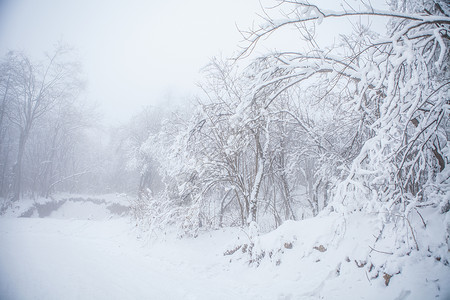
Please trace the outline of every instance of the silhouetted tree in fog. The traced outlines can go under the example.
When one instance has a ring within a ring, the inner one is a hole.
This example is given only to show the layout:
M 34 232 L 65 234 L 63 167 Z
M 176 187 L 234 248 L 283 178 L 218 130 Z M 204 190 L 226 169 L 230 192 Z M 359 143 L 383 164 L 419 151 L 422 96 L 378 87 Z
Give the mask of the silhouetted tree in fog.
M 43 61 L 35 62 L 23 53 L 19 52 L 9 52 L 2 65 L 3 75 L 0 79 L 2 83 L 2 101 L 1 121 L 2 131 L 14 132 L 17 145 L 15 149 L 15 160 L 12 166 L 10 187 L 9 191 L 11 200 L 16 201 L 21 197 L 23 178 L 23 163 L 28 142 L 38 122 L 50 114 L 55 107 L 60 106 L 66 101 L 71 101 L 78 96 L 81 87 L 79 77 L 79 64 L 68 60 L 70 51 L 64 47 L 58 46 L 52 54 L 47 54 Z M 2 173 L 9 172 L 5 157 Z M 5 115 L 8 120 L 8 125 L 4 120 Z M 2 189 L 6 186 L 2 184 Z M 10 155 L 7 159 L 11 159 Z

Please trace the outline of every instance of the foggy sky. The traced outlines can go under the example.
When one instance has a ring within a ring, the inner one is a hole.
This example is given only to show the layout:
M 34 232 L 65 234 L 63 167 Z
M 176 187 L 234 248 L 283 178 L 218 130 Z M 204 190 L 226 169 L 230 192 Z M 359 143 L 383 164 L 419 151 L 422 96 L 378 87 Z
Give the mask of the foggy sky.
M 79 0 L 75 1 L 61 0 L 0 0 L 0 52 L 2 56 L 9 50 L 23 50 L 31 56 L 42 57 L 43 51 L 51 51 L 53 46 L 59 41 L 73 46 L 83 66 L 83 72 L 88 84 L 84 96 L 89 101 L 97 102 L 105 124 L 117 124 L 126 121 L 144 105 L 164 106 L 190 98 L 198 90 L 195 85 L 200 79 L 200 70 L 214 56 L 230 57 L 238 51 L 238 45 L 242 38 L 235 25 L 247 30 L 257 18 L 256 13 L 261 12 L 259 0 L 168 0 L 164 1 L 146 0 Z M 344 32 L 346 27 L 349 31 L 351 27 L 348 23 L 337 26 L 333 24 L 321 26 L 322 33 L 320 37 L 328 42 L 333 39 L 333 34 Z M 301 42 L 293 42 L 291 31 L 271 38 L 275 46 L 280 47 L 286 42 L 300 49 Z M 323 7 L 339 9 L 336 1 L 328 0 L 319 2 Z M 353 0 L 353 4 L 359 1 Z
M 82 0 L 72 1 L 50 0 L 14 0 L 0 1 L 0 53 L 3 57 L 8 50 L 24 50 L 27 54 L 40 58 L 44 51 L 51 51 L 56 42 L 61 41 L 74 47 L 83 66 L 83 71 L 88 83 L 85 97 L 100 104 L 99 110 L 104 114 L 106 124 L 114 124 L 125 121 L 145 105 L 166 105 L 168 101 L 172 102 L 187 98 L 197 91 L 195 84 L 199 79 L 199 70 L 214 56 L 231 56 L 236 49 L 241 37 L 235 26 L 237 24 L 248 27 L 259 7 L 258 0 L 234 0 L 222 1 L 200 0 L 184 1 L 180 0 L 158 1 L 132 0 L 122 1 Z

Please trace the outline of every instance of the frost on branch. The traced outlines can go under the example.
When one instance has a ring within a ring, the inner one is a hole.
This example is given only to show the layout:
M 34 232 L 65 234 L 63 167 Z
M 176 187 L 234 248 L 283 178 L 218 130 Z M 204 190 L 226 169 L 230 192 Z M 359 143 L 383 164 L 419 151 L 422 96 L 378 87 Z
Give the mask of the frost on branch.
M 421 245 L 411 219 L 419 217 L 426 228 L 426 222 L 419 211 L 425 207 L 431 207 L 442 213 L 447 213 L 449 185 L 449 102 L 450 93 L 449 46 L 450 18 L 448 4 L 444 1 L 436 1 L 432 3 L 392 1 L 391 11 L 370 10 L 334 12 L 322 10 L 316 6 L 298 1 L 280 1 L 278 8 L 284 18 L 272 19 L 267 12 L 264 25 L 244 35 L 249 43 L 240 56 L 249 55 L 261 40 L 283 27 L 293 26 L 307 30 L 303 24 L 329 19 L 357 16 L 371 16 L 384 17 L 389 20 L 389 30 L 386 37 L 378 37 L 362 26 L 357 27 L 353 36 L 342 36 L 342 44 L 330 49 L 319 49 L 310 40 L 312 50 L 306 53 L 291 51 L 277 52 L 259 57 L 256 61 L 265 66 L 254 74 L 253 97 L 258 98 L 263 93 L 267 98 L 265 108 L 270 111 L 284 95 L 296 95 L 299 102 L 307 103 L 307 98 L 300 97 L 315 88 L 312 96 L 320 102 L 338 98 L 339 106 L 346 108 L 355 125 L 344 127 L 350 131 L 354 130 L 353 139 L 325 140 L 316 134 L 316 128 L 307 126 L 300 119 L 297 123 L 314 139 L 318 140 L 318 148 L 326 154 L 336 153 L 337 163 L 335 176 L 330 187 L 333 194 L 328 209 L 346 215 L 355 211 L 377 214 L 382 222 L 388 227 L 394 224 L 402 226 L 392 250 L 408 253 L 402 250 L 406 244 L 408 249 L 423 250 L 427 242 Z M 323 168 L 328 165 L 328 161 L 318 160 L 318 164 Z M 448 243 L 448 235 L 440 241 L 444 244 Z M 382 228 L 380 237 L 387 235 Z

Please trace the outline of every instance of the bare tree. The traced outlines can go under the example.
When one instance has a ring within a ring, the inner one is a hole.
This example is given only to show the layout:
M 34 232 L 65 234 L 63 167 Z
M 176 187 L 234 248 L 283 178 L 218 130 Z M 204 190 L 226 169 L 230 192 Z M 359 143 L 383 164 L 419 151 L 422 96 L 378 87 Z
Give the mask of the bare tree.
M 70 97 L 76 97 L 79 91 L 78 68 L 77 64 L 65 60 L 68 50 L 63 47 L 58 47 L 53 54 L 47 56 L 44 62 L 37 63 L 33 63 L 25 54 L 16 52 L 10 53 L 11 78 L 13 79 L 11 95 L 12 98 L 11 109 L 8 113 L 8 117 L 11 123 L 15 125 L 18 131 L 18 143 L 16 161 L 13 167 L 12 198 L 13 201 L 19 200 L 22 189 L 22 167 L 27 142 L 31 132 L 37 121 L 50 111 L 58 103 Z

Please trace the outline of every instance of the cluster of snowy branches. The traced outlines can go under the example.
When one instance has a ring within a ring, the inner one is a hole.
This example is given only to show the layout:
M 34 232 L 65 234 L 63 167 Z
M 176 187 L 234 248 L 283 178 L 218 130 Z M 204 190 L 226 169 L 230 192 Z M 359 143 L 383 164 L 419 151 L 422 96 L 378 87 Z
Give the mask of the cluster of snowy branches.
M 420 216 L 419 207 L 430 206 L 443 213 L 448 213 L 449 160 L 449 55 L 450 9 L 446 1 L 392 1 L 390 11 L 378 11 L 367 5 L 365 10 L 326 11 L 305 1 L 278 1 L 276 6 L 265 12 L 265 23 L 243 34 L 247 42 L 237 62 L 214 60 L 205 69 L 205 80 L 201 86 L 205 94 L 197 99 L 192 115 L 174 114 L 159 123 L 158 128 L 149 134 L 147 140 L 134 146 L 134 163 L 139 158 L 141 167 L 153 165 L 140 173 L 158 176 L 159 188 L 157 193 L 150 185 L 141 184 L 136 216 L 154 228 L 162 224 L 177 224 L 187 233 L 195 235 L 200 227 L 247 226 L 265 231 L 275 228 L 288 219 L 297 220 L 316 215 L 323 210 L 346 214 L 355 211 L 379 214 L 385 222 L 395 219 L 407 224 L 412 213 Z M 350 35 L 341 35 L 338 43 L 331 48 L 320 48 L 314 39 L 310 24 L 319 26 L 325 19 L 354 17 L 385 18 L 389 33 L 382 37 L 359 23 Z M 260 41 L 286 27 L 291 27 L 300 32 L 310 45 L 310 51 L 278 51 L 251 58 Z M 251 61 L 244 69 L 241 61 Z
M 83 86 L 79 74 L 79 64 L 70 59 L 71 50 L 59 45 L 54 52 L 45 56 L 42 61 L 33 60 L 22 52 L 11 51 L 0 61 L 0 95 L 1 99 L 0 116 L 0 197 L 7 200 L 1 205 L 8 205 L 13 201 L 17 201 L 24 193 L 46 197 L 57 188 L 72 186 L 80 176 L 88 172 L 87 164 L 83 163 L 84 158 L 79 155 L 84 148 L 89 148 L 85 138 L 83 129 L 87 127 L 90 121 L 90 113 L 78 98 Z

